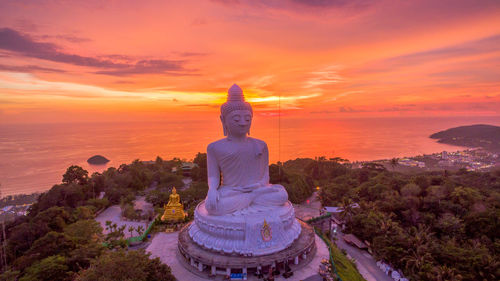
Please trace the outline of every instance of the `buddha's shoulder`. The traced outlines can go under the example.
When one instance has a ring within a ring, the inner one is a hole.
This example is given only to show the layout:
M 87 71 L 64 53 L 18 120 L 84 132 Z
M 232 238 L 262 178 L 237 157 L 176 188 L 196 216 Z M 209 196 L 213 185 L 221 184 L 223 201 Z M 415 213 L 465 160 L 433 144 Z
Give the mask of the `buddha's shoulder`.
M 215 152 L 222 149 L 223 150 L 227 149 L 227 145 L 229 141 L 227 138 L 223 138 L 223 139 L 218 140 L 211 143 L 207 146 L 207 151 L 211 151 Z M 259 139 L 248 137 L 249 141 L 254 143 L 258 145 L 260 147 L 266 147 L 267 145 L 264 141 Z
M 207 151 L 216 151 L 221 149 L 226 146 L 227 142 L 228 142 L 227 138 L 223 138 L 223 139 L 218 140 L 211 143 L 207 146 Z
M 259 145 L 260 146 L 264 147 L 267 146 L 266 142 L 262 140 L 254 138 L 248 137 L 249 140 Z

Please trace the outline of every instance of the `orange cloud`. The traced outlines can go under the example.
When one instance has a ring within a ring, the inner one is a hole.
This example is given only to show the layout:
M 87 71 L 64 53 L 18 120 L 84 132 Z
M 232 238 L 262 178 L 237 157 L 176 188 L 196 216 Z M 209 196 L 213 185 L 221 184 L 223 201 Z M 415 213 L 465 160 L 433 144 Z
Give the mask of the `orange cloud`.
M 285 114 L 300 116 L 315 114 L 365 116 L 381 116 L 389 114 L 435 115 L 450 114 L 498 114 L 497 106 L 500 84 L 500 6 L 498 1 L 440 1 L 393 2 L 389 1 L 301 1 L 297 0 L 249 1 L 194 1 L 168 2 L 157 0 L 146 4 L 96 1 L 55 3 L 44 1 L 33 2 L 5 1 L 0 4 L 0 98 L 3 122 L 35 122 L 39 120 L 61 120 L 56 116 L 76 112 L 74 120 L 84 121 L 93 116 L 122 116 L 113 118 L 155 119 L 159 116 L 184 114 L 192 118 L 203 118 L 204 114 L 213 113 L 224 99 L 227 88 L 234 83 L 240 84 L 257 110 L 264 114 L 275 114 L 279 103 Z

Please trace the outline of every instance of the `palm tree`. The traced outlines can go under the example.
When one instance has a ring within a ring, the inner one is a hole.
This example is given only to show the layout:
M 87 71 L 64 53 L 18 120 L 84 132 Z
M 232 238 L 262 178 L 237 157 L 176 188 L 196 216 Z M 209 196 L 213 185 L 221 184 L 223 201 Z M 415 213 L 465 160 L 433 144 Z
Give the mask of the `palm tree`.
M 361 210 L 365 211 L 368 210 L 376 210 L 378 209 L 378 205 L 373 201 L 361 201 L 359 204 Z
M 432 271 L 434 275 L 433 278 L 434 279 L 438 281 L 461 281 L 463 278 L 460 274 L 456 273 L 456 271 L 452 268 L 450 268 L 445 265 L 442 265 L 434 267 Z
M 415 229 L 415 233 L 411 233 L 409 234 L 413 236 L 413 239 L 412 244 L 416 247 L 422 246 L 426 245 L 430 243 L 434 234 L 431 230 L 429 226 L 424 226 L 423 224 L 419 224 L 417 229 Z
M 393 222 L 392 219 L 388 218 L 389 219 L 384 219 L 380 221 L 380 228 L 386 237 L 388 235 L 389 231 L 393 228 L 394 224 L 394 220 Z
M 405 263 L 405 268 L 409 271 L 411 275 L 413 275 L 419 272 L 421 267 L 428 263 L 432 261 L 432 257 L 429 252 L 427 252 L 420 247 L 416 249 L 418 250 L 411 250 L 409 255 L 406 256 L 402 259 Z
M 498 268 L 500 268 L 500 261 L 499 261 L 490 255 L 486 255 L 481 258 L 481 264 L 479 274 L 484 280 L 495 280 L 495 276 L 497 272 Z
M 394 172 L 396 166 L 400 165 L 399 164 L 399 159 L 397 158 L 393 158 L 390 160 L 390 164 L 392 167 Z
M 139 236 L 140 236 L 142 235 L 144 231 L 144 227 L 142 225 L 138 225 L 140 226 L 137 226 L 136 230 Z
M 124 230 L 125 232 L 126 225 L 123 225 L 119 227 L 118 226 L 117 230 L 116 230 L 119 236 L 122 237 L 124 236 Z M 116 225 L 115 223 L 115 227 L 116 229 Z
M 106 230 L 111 231 L 111 229 L 112 221 L 107 220 L 105 223 L 106 229 Z
M 342 210 L 342 211 L 339 215 L 342 220 L 345 221 L 349 220 L 353 215 L 354 214 L 353 203 L 352 199 L 345 197 L 343 197 L 341 203 L 340 202 L 340 207 Z
M 130 237 L 134 236 L 133 235 L 134 230 L 135 232 L 135 228 L 133 226 L 129 226 L 128 229 L 128 230 L 130 233 Z

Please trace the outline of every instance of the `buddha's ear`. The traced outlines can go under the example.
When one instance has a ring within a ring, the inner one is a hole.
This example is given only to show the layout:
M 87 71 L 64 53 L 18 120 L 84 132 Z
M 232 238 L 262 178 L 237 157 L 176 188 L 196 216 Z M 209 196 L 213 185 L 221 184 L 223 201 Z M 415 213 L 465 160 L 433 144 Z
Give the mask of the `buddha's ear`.
M 223 127 L 223 132 L 224 136 L 227 136 L 227 131 L 224 120 L 225 120 L 223 116 L 224 115 L 220 115 L 220 119 Z

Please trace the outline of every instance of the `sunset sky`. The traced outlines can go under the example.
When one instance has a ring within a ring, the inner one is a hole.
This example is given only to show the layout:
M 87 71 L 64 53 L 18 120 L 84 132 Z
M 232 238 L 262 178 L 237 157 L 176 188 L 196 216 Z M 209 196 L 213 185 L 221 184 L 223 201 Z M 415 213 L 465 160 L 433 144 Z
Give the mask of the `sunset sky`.
M 318 0 L 178 1 L 114 1 L 0 0 L 0 122 L 10 123 L 160 120 L 177 116 L 194 119 L 216 112 L 232 83 L 238 83 L 261 116 L 275 116 L 279 98 L 284 115 L 304 117 L 455 116 L 500 116 L 500 1 L 457 0 L 407 1 Z

